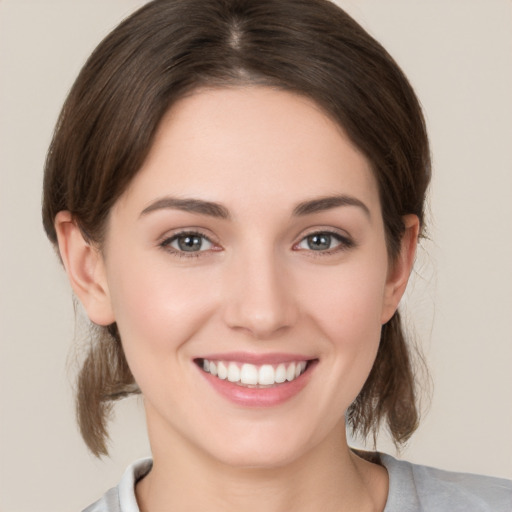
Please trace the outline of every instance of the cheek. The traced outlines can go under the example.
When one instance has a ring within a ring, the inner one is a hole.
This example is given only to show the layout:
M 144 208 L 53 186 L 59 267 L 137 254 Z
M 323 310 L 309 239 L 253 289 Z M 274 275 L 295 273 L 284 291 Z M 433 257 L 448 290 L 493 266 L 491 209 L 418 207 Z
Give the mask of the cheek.
M 324 277 L 320 272 L 312 287 L 309 283 L 309 292 L 307 296 L 308 306 L 313 315 L 329 334 L 329 338 L 336 339 L 341 343 L 359 345 L 365 339 L 365 335 L 376 331 L 380 332 L 385 290 L 386 270 L 382 264 L 378 263 L 374 265 L 352 265 L 345 268 L 341 266 L 334 272 L 326 272 Z
M 380 341 L 382 312 L 386 270 L 383 266 L 353 266 L 349 269 L 339 269 L 336 276 L 330 276 L 330 289 L 326 291 L 321 279 L 317 280 L 315 286 L 310 288 L 308 303 L 310 316 L 321 330 L 324 340 L 324 356 L 329 359 L 331 370 L 325 377 L 326 381 L 331 380 L 336 394 L 335 401 L 339 404 L 335 411 L 346 410 L 359 393 L 374 363 Z M 333 286 L 333 280 L 337 285 Z
M 129 364 L 134 374 L 140 369 L 146 373 L 150 373 L 156 369 L 161 361 L 173 362 L 182 356 L 182 347 L 205 322 L 214 309 L 217 298 L 214 289 L 205 290 L 205 280 L 197 270 L 193 273 L 187 269 L 177 269 L 166 263 L 165 258 L 155 260 L 148 266 L 142 255 L 139 259 L 134 254 L 130 261 L 125 261 L 111 270 L 110 275 L 109 288 L 115 317 Z

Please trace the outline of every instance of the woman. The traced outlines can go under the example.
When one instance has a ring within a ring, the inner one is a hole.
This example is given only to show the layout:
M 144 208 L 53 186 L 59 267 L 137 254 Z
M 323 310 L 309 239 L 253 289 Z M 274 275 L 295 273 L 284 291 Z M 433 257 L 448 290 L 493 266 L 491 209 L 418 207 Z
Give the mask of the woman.
M 105 454 L 106 419 L 113 400 L 142 391 L 153 458 L 130 467 L 121 484 L 88 510 L 215 510 L 265 508 L 269 510 L 467 510 L 485 506 L 507 511 L 510 506 L 510 484 L 502 480 L 444 473 L 375 454 L 357 454 L 348 448 L 344 422 L 367 437 L 385 421 L 397 445 L 406 441 L 418 425 L 414 376 L 397 309 L 412 267 L 417 240 L 422 231 L 425 194 L 430 177 L 429 147 L 419 103 L 406 79 L 384 49 L 342 11 L 326 1 L 153 1 L 120 25 L 94 52 L 73 87 L 59 121 L 46 166 L 43 215 L 47 235 L 58 248 L 73 289 L 100 333 L 80 373 L 77 399 L 81 432 L 93 454 Z

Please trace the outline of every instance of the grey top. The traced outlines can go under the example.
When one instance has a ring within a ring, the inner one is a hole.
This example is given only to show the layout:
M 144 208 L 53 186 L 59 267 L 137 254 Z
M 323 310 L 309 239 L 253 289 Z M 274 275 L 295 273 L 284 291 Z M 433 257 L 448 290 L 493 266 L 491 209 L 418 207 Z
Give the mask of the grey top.
M 386 454 L 379 454 L 381 464 L 387 469 L 389 476 L 389 493 L 384 512 L 512 512 L 512 480 L 489 477 L 463 473 L 450 472 L 398 460 Z M 118 486 L 109 490 L 102 498 L 87 508 L 82 512 L 140 512 L 135 497 L 135 483 L 151 471 L 152 459 L 143 459 L 130 466 L 124 474 Z

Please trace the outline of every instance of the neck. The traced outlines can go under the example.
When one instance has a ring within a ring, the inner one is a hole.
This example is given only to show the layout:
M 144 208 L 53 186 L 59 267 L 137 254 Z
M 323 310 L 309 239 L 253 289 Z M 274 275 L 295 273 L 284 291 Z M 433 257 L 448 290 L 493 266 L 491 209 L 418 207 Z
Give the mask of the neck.
M 277 467 L 266 468 L 234 467 L 197 453 L 183 442 L 164 448 L 153 445 L 153 470 L 137 485 L 136 492 L 141 512 L 200 510 L 207 512 L 237 512 L 241 510 L 249 512 L 277 512 L 321 510 L 325 512 L 354 511 L 383 511 L 387 494 L 387 474 L 385 469 L 362 460 L 351 452 L 346 441 L 344 424 L 340 423 L 321 444 L 295 460 Z

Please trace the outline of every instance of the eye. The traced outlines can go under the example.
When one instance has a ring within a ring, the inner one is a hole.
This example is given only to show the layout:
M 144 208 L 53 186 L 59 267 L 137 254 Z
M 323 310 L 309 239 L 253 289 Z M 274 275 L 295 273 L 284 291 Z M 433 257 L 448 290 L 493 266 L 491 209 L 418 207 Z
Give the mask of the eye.
M 162 248 L 167 248 L 179 253 L 194 253 L 207 251 L 213 249 L 213 243 L 205 236 L 199 233 L 191 232 L 182 232 L 164 240 L 161 244 Z
M 354 245 L 351 240 L 337 233 L 329 232 L 317 232 L 307 235 L 294 247 L 299 250 L 305 250 L 319 252 L 334 252 L 352 247 Z

